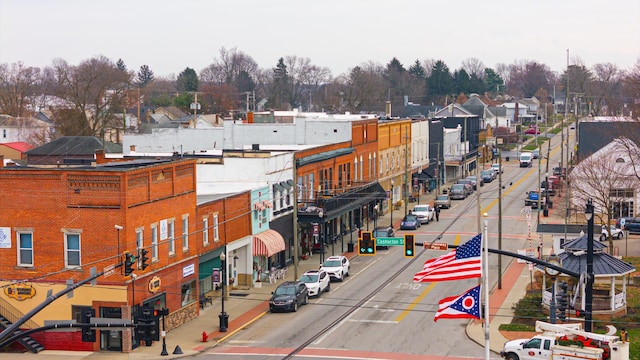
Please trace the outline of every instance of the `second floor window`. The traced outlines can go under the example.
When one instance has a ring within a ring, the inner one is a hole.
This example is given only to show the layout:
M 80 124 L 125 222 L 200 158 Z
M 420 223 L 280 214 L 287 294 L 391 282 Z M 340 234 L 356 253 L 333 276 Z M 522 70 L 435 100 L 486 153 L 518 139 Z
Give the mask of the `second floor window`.
M 209 231 L 208 218 L 203 218 L 203 246 L 207 246 L 209 243 Z
M 188 238 L 189 234 L 188 226 L 189 224 L 188 216 L 184 216 L 182 220 L 182 227 L 183 251 L 184 251 L 188 250 L 189 246 Z
M 17 232 L 18 246 L 18 266 L 33 266 L 33 233 L 29 232 Z
M 172 220 L 168 222 L 168 246 L 169 254 L 175 254 L 175 224 L 173 220 Z
M 80 242 L 80 234 L 67 233 L 65 236 L 65 267 L 78 267 L 81 265 Z
M 219 218 L 217 214 L 213 216 L 213 232 L 214 242 L 219 241 L 220 241 L 219 234 Z
M 158 229 L 157 224 L 156 226 L 152 226 L 151 231 L 152 235 L 151 244 L 152 245 L 151 250 L 151 256 L 152 260 L 157 260 L 159 256 L 158 251 Z

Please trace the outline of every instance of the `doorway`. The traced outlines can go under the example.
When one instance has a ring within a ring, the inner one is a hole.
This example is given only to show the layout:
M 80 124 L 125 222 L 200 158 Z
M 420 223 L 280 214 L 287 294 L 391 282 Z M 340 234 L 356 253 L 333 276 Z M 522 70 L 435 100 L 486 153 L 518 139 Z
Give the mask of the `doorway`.
M 100 330 L 100 350 L 113 351 L 117 351 L 122 352 L 122 331 L 118 330 Z M 122 315 L 121 308 L 111 307 L 100 307 L 100 317 L 105 318 L 114 318 L 121 319 Z

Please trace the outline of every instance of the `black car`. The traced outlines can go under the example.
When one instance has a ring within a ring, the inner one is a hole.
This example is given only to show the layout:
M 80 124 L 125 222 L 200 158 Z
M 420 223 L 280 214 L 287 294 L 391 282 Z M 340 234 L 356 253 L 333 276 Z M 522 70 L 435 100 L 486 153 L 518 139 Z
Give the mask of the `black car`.
M 390 227 L 377 227 L 373 230 L 372 235 L 374 238 L 387 237 L 389 238 L 394 237 L 394 229 Z M 388 246 L 380 246 L 376 244 L 376 249 L 388 249 Z
M 304 305 L 307 304 L 308 298 L 308 289 L 304 282 L 298 281 L 286 281 L 279 285 L 272 294 L 272 295 L 269 301 L 270 312 L 283 311 L 291 311 L 296 312 L 300 305 Z

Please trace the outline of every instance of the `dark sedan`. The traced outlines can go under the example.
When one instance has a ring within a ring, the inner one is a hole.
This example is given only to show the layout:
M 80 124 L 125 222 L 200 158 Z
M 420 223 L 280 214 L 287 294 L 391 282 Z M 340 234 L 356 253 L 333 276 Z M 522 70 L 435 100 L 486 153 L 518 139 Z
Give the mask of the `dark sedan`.
M 298 281 L 286 281 L 279 285 L 272 294 L 272 295 L 269 301 L 270 312 L 283 311 L 291 311 L 296 312 L 300 305 L 304 305 L 307 304 L 308 298 L 308 289 L 304 282 Z

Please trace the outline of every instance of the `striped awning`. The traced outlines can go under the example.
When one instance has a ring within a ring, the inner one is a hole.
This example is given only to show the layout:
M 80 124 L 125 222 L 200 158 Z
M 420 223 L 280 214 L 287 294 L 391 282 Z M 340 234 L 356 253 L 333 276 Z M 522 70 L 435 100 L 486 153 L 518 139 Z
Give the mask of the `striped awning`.
M 274 230 L 269 229 L 253 236 L 253 256 L 264 256 L 269 257 L 281 251 L 285 250 L 285 243 L 284 239 L 281 234 Z

